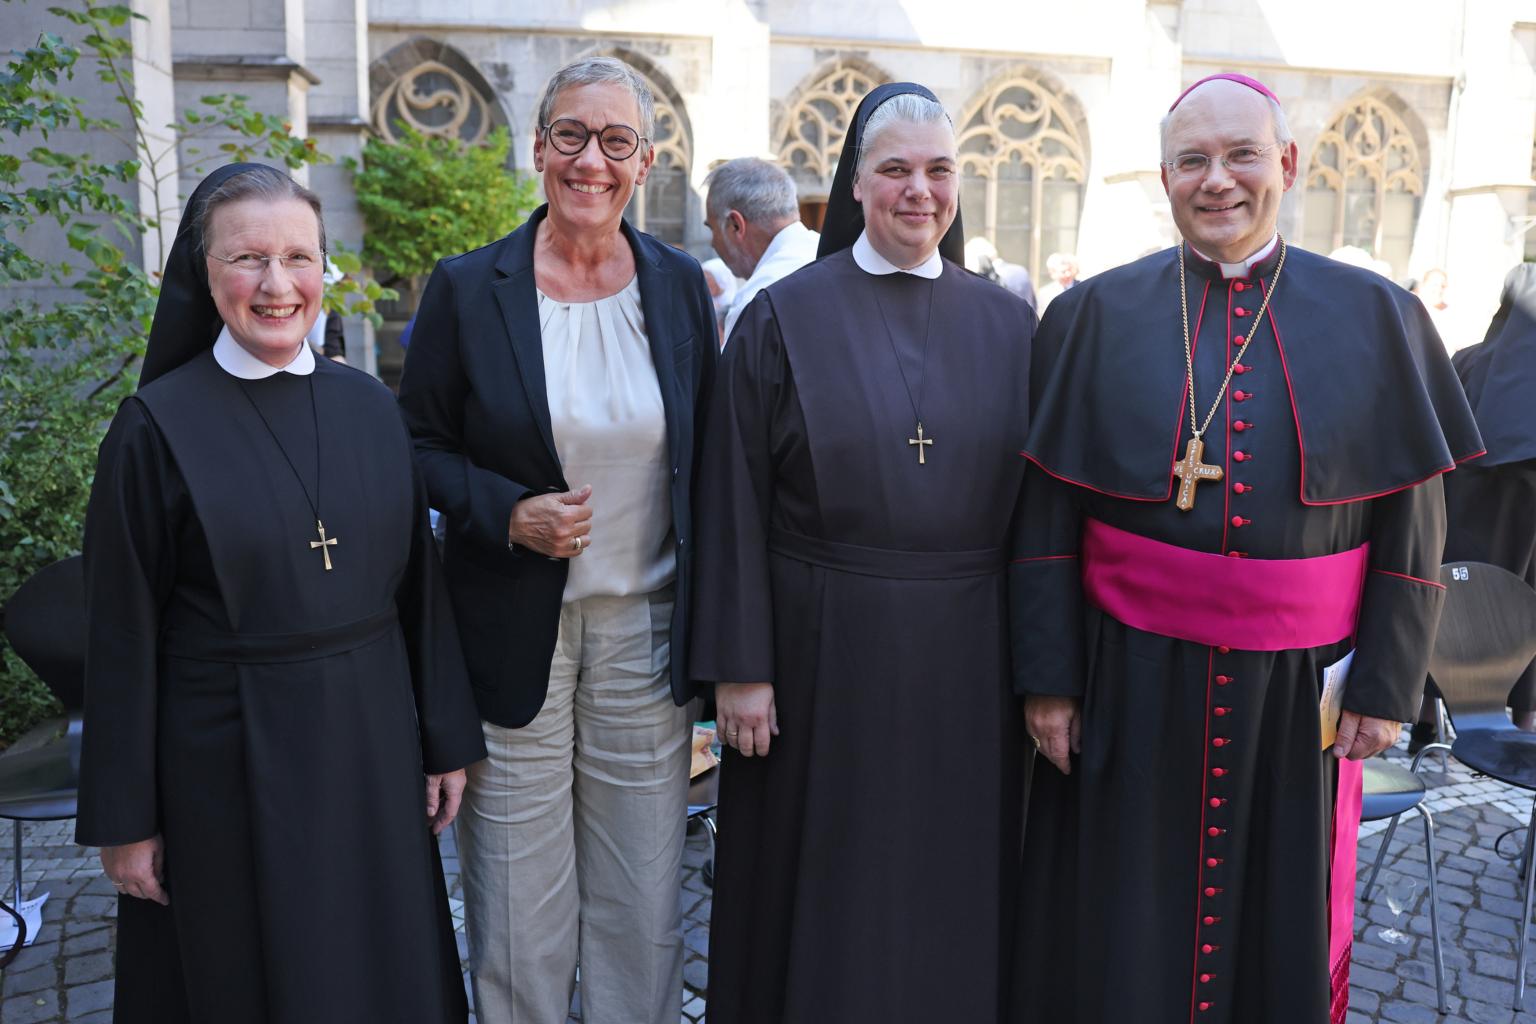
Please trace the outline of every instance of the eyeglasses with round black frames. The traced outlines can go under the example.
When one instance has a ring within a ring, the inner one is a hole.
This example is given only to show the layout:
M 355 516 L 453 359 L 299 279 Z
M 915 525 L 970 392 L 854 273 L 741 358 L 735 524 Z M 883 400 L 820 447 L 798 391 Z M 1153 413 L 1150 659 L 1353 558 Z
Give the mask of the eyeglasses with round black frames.
M 597 135 L 600 149 L 608 159 L 624 160 L 630 157 L 648 140 L 638 134 L 632 127 L 621 124 L 609 125 L 594 131 L 581 122 L 571 118 L 561 118 L 541 127 L 548 141 L 557 151 L 565 155 L 576 156 L 584 151 L 591 136 Z
M 1240 173 L 1252 171 L 1262 164 L 1264 154 L 1282 144 L 1278 141 L 1262 147 L 1249 145 L 1235 147 L 1222 154 L 1219 158 L 1223 166 L 1230 171 Z M 1192 152 L 1179 155 L 1170 161 L 1163 161 L 1163 165 L 1179 177 L 1190 177 L 1203 176 L 1207 173 L 1213 158 L 1203 153 Z

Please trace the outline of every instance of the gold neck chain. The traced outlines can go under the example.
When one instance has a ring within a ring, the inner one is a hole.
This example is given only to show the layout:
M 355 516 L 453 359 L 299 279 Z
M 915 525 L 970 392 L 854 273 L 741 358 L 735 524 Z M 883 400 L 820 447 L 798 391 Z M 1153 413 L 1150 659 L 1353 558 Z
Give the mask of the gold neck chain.
M 1184 348 L 1186 360 L 1190 423 L 1194 441 L 1201 440 L 1218 410 L 1235 371 L 1259 327 L 1281 275 L 1285 263 L 1287 247 L 1284 238 L 1279 238 L 1280 251 L 1279 260 L 1267 290 L 1262 289 L 1262 278 L 1259 284 L 1264 293 L 1262 303 L 1254 317 L 1253 322 L 1203 422 L 1197 426 L 1195 390 L 1187 296 L 1184 249 L 1185 243 L 1181 240 L 1179 248 L 1179 276 Z

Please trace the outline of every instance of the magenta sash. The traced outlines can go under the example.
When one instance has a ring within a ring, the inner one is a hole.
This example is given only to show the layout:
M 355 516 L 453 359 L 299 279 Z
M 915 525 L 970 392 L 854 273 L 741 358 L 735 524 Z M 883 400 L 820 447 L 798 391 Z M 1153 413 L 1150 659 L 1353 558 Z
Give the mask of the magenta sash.
M 1082 580 L 1087 601 L 1124 624 L 1139 630 L 1211 646 L 1250 651 L 1274 651 L 1325 646 L 1351 637 L 1355 631 L 1368 561 L 1368 545 L 1334 555 L 1285 560 L 1238 558 L 1187 549 L 1143 537 L 1087 518 L 1082 537 Z M 1331 1001 L 1330 1024 L 1344 1024 L 1353 929 L 1357 837 L 1362 799 L 1362 767 L 1358 761 L 1339 761 L 1330 847 L 1329 956 Z
M 1355 628 L 1367 564 L 1368 545 L 1340 553 L 1309 558 L 1277 560 L 1232 557 L 1187 549 L 1133 534 L 1088 517 L 1082 536 L 1082 580 L 1087 601 L 1117 620 L 1139 630 L 1207 645 L 1252 651 L 1274 651 L 1325 646 L 1350 637 Z

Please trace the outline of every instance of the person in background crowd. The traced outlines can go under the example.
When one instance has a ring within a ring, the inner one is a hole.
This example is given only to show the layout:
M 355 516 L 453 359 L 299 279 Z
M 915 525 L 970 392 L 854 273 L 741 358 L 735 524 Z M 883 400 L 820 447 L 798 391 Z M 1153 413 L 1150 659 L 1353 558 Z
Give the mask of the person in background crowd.
M 701 264 L 711 297 L 717 325 L 721 332 L 720 342 L 723 347 L 724 340 L 723 324 L 732 299 L 742 283 L 722 259 L 717 257 L 705 261 Z
M 1536 269 L 1536 264 L 1522 263 L 1506 275 L 1499 306 L 1481 343 L 1457 351 L 1452 359 L 1474 413 L 1488 453 L 1464 465 L 1446 479 L 1447 532 L 1443 562 L 1467 560 L 1499 565 L 1536 587 L 1536 435 Z M 1509 694 L 1516 724 L 1527 731 L 1536 731 L 1536 665 L 1527 665 Z M 1434 692 L 1430 691 L 1411 734 L 1409 750 L 1414 753 L 1434 736 Z
M 967 269 L 998 284 L 1026 301 L 1033 309 L 1036 305 L 1035 291 L 1028 271 L 1024 267 L 1002 259 L 989 239 L 978 235 L 967 242 L 965 248 L 965 264 Z
M 705 179 L 707 222 L 715 251 L 744 283 L 735 293 L 724 321 L 722 345 L 727 342 L 744 309 L 763 288 L 815 260 L 820 236 L 800 223 L 795 183 L 779 165 L 757 158 L 738 158 L 715 167 Z
M 1051 300 L 1074 287 L 1077 282 L 1078 264 L 1076 257 L 1070 253 L 1056 252 L 1047 257 L 1047 271 L 1052 279 L 1038 290 L 1038 311 L 1042 318 Z

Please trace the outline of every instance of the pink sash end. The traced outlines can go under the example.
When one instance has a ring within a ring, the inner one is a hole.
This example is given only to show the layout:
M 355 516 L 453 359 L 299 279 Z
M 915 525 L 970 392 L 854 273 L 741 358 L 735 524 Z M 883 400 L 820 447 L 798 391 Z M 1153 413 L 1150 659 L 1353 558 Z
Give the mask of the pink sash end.
M 1359 761 L 1339 760 L 1338 765 L 1338 785 L 1334 808 L 1329 907 L 1329 949 L 1331 992 L 1330 1024 L 1344 1024 L 1347 1014 L 1349 995 L 1348 981 L 1353 937 L 1358 834 L 1362 804 L 1363 763 Z
M 1183 548 L 1131 533 L 1090 518 L 1085 520 L 1082 542 L 1082 575 L 1085 595 L 1090 603 L 1126 625 L 1147 632 L 1208 645 L 1251 651 L 1272 651 L 1320 647 L 1346 639 L 1355 631 L 1367 564 L 1368 545 L 1331 555 L 1277 560 L 1231 557 Z

